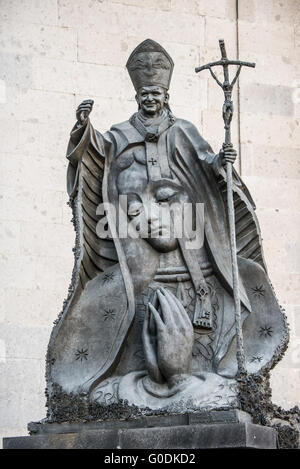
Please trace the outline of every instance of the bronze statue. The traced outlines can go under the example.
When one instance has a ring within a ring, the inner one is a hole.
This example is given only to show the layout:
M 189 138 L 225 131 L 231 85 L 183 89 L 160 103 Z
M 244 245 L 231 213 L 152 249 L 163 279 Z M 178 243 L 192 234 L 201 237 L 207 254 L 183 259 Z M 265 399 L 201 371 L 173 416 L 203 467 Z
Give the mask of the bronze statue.
M 223 146 L 219 154 L 215 154 L 194 125 L 173 115 L 169 103 L 168 91 L 174 64 L 168 53 L 157 43 L 148 39 L 137 46 L 128 59 L 127 68 L 136 91 L 138 110 L 128 121 L 115 125 L 103 135 L 93 128 L 89 118 L 93 105 L 93 100 L 85 100 L 77 109 L 77 122 L 71 132 L 67 155 L 69 162 L 67 182 L 76 230 L 75 263 L 69 297 L 52 333 L 47 355 L 47 385 L 49 416 L 55 418 L 59 404 L 59 396 L 74 398 L 104 406 L 120 402 L 154 411 L 179 412 L 237 406 L 236 378 L 237 374 L 235 312 L 228 218 L 226 207 L 227 198 L 225 165 L 234 162 L 236 153 L 231 144 Z M 246 372 L 252 374 L 266 374 L 278 361 L 287 343 L 287 325 L 269 280 L 262 250 L 260 233 L 253 200 L 238 174 L 233 170 L 233 195 L 241 319 Z M 186 205 L 191 206 L 191 225 L 174 210 Z M 135 227 L 135 235 L 120 236 L 126 222 Z M 184 229 L 181 237 L 175 233 L 181 221 Z M 169 227 L 160 222 L 169 219 Z

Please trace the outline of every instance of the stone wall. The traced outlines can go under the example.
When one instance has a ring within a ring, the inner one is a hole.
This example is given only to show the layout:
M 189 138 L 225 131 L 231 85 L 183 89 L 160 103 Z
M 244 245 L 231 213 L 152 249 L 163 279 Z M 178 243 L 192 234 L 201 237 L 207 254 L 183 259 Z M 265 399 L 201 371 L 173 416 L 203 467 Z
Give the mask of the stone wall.
M 91 98 L 96 101 L 91 120 L 101 132 L 112 124 L 127 119 L 136 109 L 133 89 L 124 66 L 131 50 L 147 36 L 161 42 L 175 61 L 174 77 L 170 91 L 173 114 L 193 121 L 217 152 L 223 140 L 223 126 L 221 118 L 222 94 L 207 72 L 196 75 L 193 68 L 219 57 L 218 38 L 224 38 L 229 56 L 257 62 L 257 69 L 244 69 L 234 98 L 236 111 L 233 127 L 233 139 L 240 154 L 236 166 L 250 189 L 257 204 L 269 274 L 280 302 L 286 309 L 291 329 L 290 347 L 284 359 L 272 374 L 274 402 L 287 408 L 300 402 L 300 361 L 300 143 L 299 136 L 300 100 L 300 8 L 297 0 L 138 0 L 0 0 L 0 37 L 1 69 L 0 74 L 1 182 L 1 237 L 0 368 L 0 414 L 1 436 L 25 435 L 27 422 L 44 418 L 44 358 L 50 331 L 65 298 L 72 271 L 74 235 L 65 189 L 66 166 L 65 153 L 69 131 L 74 124 L 76 106 L 84 99 Z

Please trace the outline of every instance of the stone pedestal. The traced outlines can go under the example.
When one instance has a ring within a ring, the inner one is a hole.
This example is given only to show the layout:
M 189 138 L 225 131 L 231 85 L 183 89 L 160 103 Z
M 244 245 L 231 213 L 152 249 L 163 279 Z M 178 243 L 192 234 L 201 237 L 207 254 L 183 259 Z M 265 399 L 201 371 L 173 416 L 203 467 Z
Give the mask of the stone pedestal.
M 7 438 L 3 440 L 4 449 L 214 449 L 231 448 L 276 449 L 276 431 L 271 428 L 253 424 L 248 414 L 235 410 L 204 413 L 167 416 L 156 416 L 124 421 L 119 421 L 64 423 L 46 423 L 28 424 L 32 436 Z

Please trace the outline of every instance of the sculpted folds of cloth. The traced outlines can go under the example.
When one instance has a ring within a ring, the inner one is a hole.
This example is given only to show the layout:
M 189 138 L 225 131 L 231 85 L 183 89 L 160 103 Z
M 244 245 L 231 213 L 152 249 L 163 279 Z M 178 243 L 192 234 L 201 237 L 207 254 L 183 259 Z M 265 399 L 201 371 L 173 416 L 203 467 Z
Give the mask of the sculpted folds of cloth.
M 128 60 L 127 67 L 136 92 L 138 110 L 129 120 L 116 125 L 102 135 L 91 125 L 90 116 L 94 101 L 84 101 L 77 110 L 77 122 L 71 132 L 67 155 L 69 162 L 67 182 L 76 230 L 75 263 L 69 296 L 52 332 L 47 355 L 47 388 L 49 413 L 58 388 L 66 396 L 81 396 L 89 402 L 104 405 L 125 402 L 143 409 L 183 412 L 189 410 L 234 407 L 237 401 L 236 381 L 237 367 L 235 339 L 235 313 L 232 286 L 230 243 L 226 205 L 226 175 L 224 164 L 235 159 L 237 153 L 230 147 L 215 154 L 193 124 L 174 116 L 170 110 L 168 90 L 173 70 L 173 61 L 167 52 L 153 40 L 146 40 L 133 51 Z M 253 200 L 238 174 L 234 172 L 234 201 L 242 322 L 247 371 L 251 373 L 263 373 L 274 366 L 287 342 L 286 322 L 268 278 Z M 189 217 L 177 218 L 184 212 L 171 209 L 186 206 L 192 207 Z M 119 236 L 126 225 L 135 227 L 135 235 Z M 175 231 L 182 222 L 183 228 L 181 237 Z M 99 227 L 105 232 L 107 236 L 99 236 Z

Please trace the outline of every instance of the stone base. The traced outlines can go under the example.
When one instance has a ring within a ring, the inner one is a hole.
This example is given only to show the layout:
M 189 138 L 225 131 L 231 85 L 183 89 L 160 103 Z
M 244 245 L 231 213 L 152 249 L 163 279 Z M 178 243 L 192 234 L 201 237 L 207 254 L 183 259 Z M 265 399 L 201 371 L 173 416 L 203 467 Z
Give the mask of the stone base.
M 29 435 L 59 434 L 64 433 L 80 433 L 84 431 L 99 430 L 113 430 L 141 428 L 164 427 L 184 426 L 196 424 L 238 423 L 252 423 L 251 416 L 245 412 L 235 408 L 228 408 L 230 409 L 202 411 L 189 413 L 162 415 L 146 415 L 132 418 L 123 419 L 119 419 L 71 422 L 60 422 L 62 423 L 52 422 L 52 423 L 43 421 L 39 422 L 30 422 L 28 426 Z
M 141 419 L 122 421 L 58 423 L 35 423 L 29 424 L 29 429 L 32 435 L 25 437 L 4 438 L 3 443 L 4 449 L 220 449 L 231 448 L 276 449 L 276 431 L 268 427 L 252 424 L 249 415 L 236 410 L 168 416 L 145 417 Z

